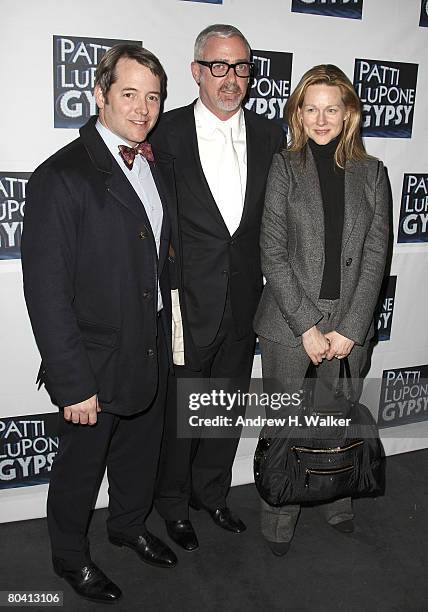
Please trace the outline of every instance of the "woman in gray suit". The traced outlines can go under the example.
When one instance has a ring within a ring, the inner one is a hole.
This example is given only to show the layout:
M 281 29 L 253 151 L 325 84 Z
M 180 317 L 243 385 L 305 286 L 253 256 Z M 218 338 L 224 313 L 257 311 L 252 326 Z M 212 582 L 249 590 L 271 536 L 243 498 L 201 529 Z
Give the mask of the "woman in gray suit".
M 319 65 L 307 71 L 290 97 L 287 106 L 289 141 L 287 149 L 274 156 L 268 180 L 261 232 L 261 261 L 266 283 L 255 319 L 255 330 L 259 337 L 262 356 L 263 378 L 300 388 L 310 361 L 318 366 L 319 376 L 332 379 L 338 374 L 340 358 L 348 357 L 352 378 L 359 380 L 367 358 L 368 343 L 373 335 L 373 315 L 384 272 L 388 240 L 388 193 L 386 175 L 382 163 L 366 153 L 360 135 L 361 116 L 360 102 L 350 81 L 340 69 L 332 65 Z M 288 551 L 300 510 L 299 506 L 272 507 L 262 501 L 262 532 L 274 554 L 281 556 Z M 351 499 L 347 498 L 323 505 L 328 523 L 341 532 L 350 532 L 354 529 Z M 362 390 L 357 382 L 357 394 Z

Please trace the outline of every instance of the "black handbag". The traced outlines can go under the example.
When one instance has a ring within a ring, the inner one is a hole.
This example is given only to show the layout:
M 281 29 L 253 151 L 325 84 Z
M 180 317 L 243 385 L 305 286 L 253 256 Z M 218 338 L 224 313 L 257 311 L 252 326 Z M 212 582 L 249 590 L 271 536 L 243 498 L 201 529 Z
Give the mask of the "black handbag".
M 262 429 L 254 456 L 254 476 L 257 489 L 260 495 L 270 506 L 330 501 L 345 497 L 356 497 L 379 493 L 384 489 L 384 452 L 376 423 L 367 407 L 353 400 L 353 392 L 348 359 L 343 359 L 340 363 L 339 380 L 333 397 L 328 405 L 314 406 L 313 393 L 306 388 L 302 391 L 299 409 L 283 417 L 274 419 L 274 425 L 267 425 Z M 345 372 L 347 385 L 351 392 L 350 397 L 346 397 L 343 386 Z

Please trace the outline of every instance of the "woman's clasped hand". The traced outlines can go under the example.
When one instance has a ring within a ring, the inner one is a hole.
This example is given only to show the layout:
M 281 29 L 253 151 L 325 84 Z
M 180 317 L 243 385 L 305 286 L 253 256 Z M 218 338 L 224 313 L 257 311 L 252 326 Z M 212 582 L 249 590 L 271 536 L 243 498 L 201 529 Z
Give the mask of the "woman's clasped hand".
M 332 331 L 325 334 L 321 333 L 317 327 L 315 325 L 301 335 L 304 349 L 314 365 L 320 364 L 324 358 L 330 361 L 332 358 L 342 359 L 349 355 L 355 343 L 354 341 L 349 339 L 335 331 Z

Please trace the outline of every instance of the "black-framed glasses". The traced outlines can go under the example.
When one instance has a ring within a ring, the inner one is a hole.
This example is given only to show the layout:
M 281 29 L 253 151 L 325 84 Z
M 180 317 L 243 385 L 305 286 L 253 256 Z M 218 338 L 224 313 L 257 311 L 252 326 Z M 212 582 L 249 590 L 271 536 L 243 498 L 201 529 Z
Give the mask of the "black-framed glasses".
M 226 76 L 232 67 L 237 77 L 246 78 L 250 77 L 252 75 L 254 68 L 254 62 L 239 62 L 232 64 L 226 62 L 220 61 L 207 61 L 197 60 L 197 63 L 203 66 L 209 67 L 212 76 L 217 77 L 222 77 Z

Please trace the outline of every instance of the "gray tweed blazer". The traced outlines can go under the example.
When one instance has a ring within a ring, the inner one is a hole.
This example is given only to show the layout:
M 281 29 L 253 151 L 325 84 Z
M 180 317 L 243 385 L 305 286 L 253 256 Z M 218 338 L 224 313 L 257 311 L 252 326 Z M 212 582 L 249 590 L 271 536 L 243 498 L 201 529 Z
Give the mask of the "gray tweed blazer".
M 260 238 L 262 271 L 267 281 L 255 316 L 254 327 L 257 334 L 287 346 L 296 346 L 301 343 L 301 334 L 321 320 L 323 316 L 317 306 L 324 269 L 324 217 L 322 199 L 317 170 L 310 148 L 306 146 L 306 158 L 304 162 L 300 153 L 284 151 L 274 156 L 268 179 Z M 345 170 L 345 202 L 341 260 L 341 286 L 339 308 L 339 324 L 336 331 L 362 345 L 373 333 L 373 316 L 384 272 L 389 234 L 389 196 L 386 174 L 382 163 L 374 159 L 347 163 Z

